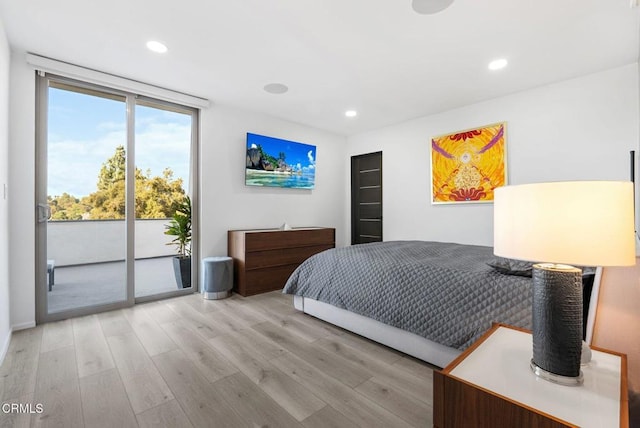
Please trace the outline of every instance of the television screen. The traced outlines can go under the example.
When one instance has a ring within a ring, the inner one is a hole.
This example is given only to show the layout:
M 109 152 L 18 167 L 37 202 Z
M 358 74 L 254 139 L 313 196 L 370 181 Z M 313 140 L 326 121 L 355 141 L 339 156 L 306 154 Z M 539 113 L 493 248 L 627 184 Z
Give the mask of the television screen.
M 316 147 L 311 145 L 255 134 L 247 133 L 246 154 L 246 163 L 245 184 L 252 186 L 264 186 L 309 189 L 314 189 L 315 179 Z

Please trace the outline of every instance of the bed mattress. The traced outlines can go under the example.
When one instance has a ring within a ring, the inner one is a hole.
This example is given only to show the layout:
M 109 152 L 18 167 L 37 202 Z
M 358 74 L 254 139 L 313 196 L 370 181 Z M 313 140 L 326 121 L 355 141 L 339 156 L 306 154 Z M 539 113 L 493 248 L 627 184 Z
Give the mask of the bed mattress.
M 310 298 L 359 314 L 416 334 L 443 345 L 462 350 L 471 344 L 496 321 L 523 328 L 531 328 L 531 278 L 503 274 L 486 265 L 494 258 L 491 247 L 420 241 L 392 241 L 357 245 L 324 251 L 309 258 L 297 268 L 286 283 L 283 292 Z

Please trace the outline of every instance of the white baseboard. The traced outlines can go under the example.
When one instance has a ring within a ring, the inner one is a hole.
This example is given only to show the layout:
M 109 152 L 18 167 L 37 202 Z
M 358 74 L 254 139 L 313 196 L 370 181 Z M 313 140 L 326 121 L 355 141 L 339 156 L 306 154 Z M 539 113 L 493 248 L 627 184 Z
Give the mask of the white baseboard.
M 1 366 L 8 351 L 11 340 L 12 335 L 12 331 L 10 330 L 3 344 L 2 343 L 2 348 L 0 348 L 0 366 Z
M 31 322 L 27 322 L 19 324 L 12 325 L 12 331 L 17 331 L 32 328 L 36 326 L 36 325 L 35 321 L 29 321 Z

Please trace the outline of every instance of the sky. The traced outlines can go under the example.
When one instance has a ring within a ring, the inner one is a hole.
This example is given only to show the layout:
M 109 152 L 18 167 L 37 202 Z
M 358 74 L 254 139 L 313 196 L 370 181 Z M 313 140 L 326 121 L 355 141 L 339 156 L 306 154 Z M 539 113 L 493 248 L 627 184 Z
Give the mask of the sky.
M 49 88 L 48 131 L 48 196 L 58 196 L 65 192 L 77 197 L 85 196 L 95 191 L 100 169 L 103 163 L 114 154 L 117 146 L 122 145 L 126 147 L 126 107 L 124 101 L 110 99 L 73 92 L 56 88 Z M 135 144 L 136 166 L 145 173 L 150 168 L 152 176 L 161 175 L 166 166 L 174 170 L 174 178 L 182 177 L 184 181 L 184 188 L 188 191 L 191 127 L 191 116 L 144 106 L 136 106 L 135 115 L 136 124 L 135 133 Z
M 278 159 L 279 152 L 284 152 L 286 155 L 285 162 L 289 165 L 297 169 L 308 171 L 315 170 L 316 154 L 316 147 L 311 145 L 254 134 L 247 133 L 247 148 L 251 148 L 253 144 L 262 146 L 264 152 Z

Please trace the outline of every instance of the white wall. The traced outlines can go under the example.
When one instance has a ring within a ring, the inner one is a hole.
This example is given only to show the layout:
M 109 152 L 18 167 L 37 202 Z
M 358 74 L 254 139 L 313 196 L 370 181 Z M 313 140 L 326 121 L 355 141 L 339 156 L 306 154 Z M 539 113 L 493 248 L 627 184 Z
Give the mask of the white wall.
M 383 150 L 383 234 L 385 240 L 417 239 L 491 245 L 493 240 L 493 204 L 430 205 L 430 137 L 483 125 L 507 121 L 508 183 L 513 184 L 546 181 L 594 179 L 629 180 L 629 150 L 638 150 L 639 123 L 638 64 L 622 67 L 518 93 L 350 137 L 348 141 L 348 155 L 353 155 Z M 348 207 L 344 232 L 350 234 Z
M 9 154 L 8 150 L 9 138 L 8 128 L 9 110 L 9 86 L 10 52 L 2 21 L 0 19 L 0 364 L 2 363 L 8 347 L 10 338 L 10 310 L 9 287 L 9 218 L 8 203 L 4 196 L 4 186 L 9 183 L 8 166 Z
M 231 229 L 272 228 L 281 226 L 285 222 L 294 227 L 311 226 L 335 227 L 337 246 L 344 245 L 346 233 L 343 228 L 346 196 L 349 191 L 343 180 L 345 175 L 346 138 L 320 130 L 278 119 L 229 107 L 215 106 L 202 112 L 201 119 L 201 253 L 201 257 L 227 255 L 227 231 Z M 317 146 L 316 163 L 316 184 L 313 190 L 250 187 L 244 184 L 244 167 L 246 160 L 246 132 L 277 137 Z
M 345 174 L 346 138 L 305 126 L 263 115 L 232 108 L 215 105 L 201 113 L 201 244 L 201 257 L 227 254 L 227 229 L 277 227 L 286 221 L 293 226 L 317 225 L 337 228 L 337 243 L 344 241 L 345 232 L 341 227 L 344 221 L 346 191 L 343 180 Z M 35 229 L 35 141 L 35 72 L 26 64 L 23 54 L 13 54 L 11 63 L 10 146 L 10 181 L 15 184 L 10 195 L 11 263 L 11 323 L 14 328 L 24 328 L 33 325 L 35 318 Z M 246 131 L 317 145 L 317 165 L 316 186 L 315 190 L 302 190 L 244 187 L 245 146 Z
M 9 130 L 9 181 L 13 184 L 9 194 L 10 246 L 10 278 L 11 324 L 13 329 L 27 328 L 35 325 L 35 144 L 34 138 L 35 130 L 35 72 L 27 66 L 23 55 L 18 55 L 14 52 L 11 57 L 10 120 L 11 126 Z

